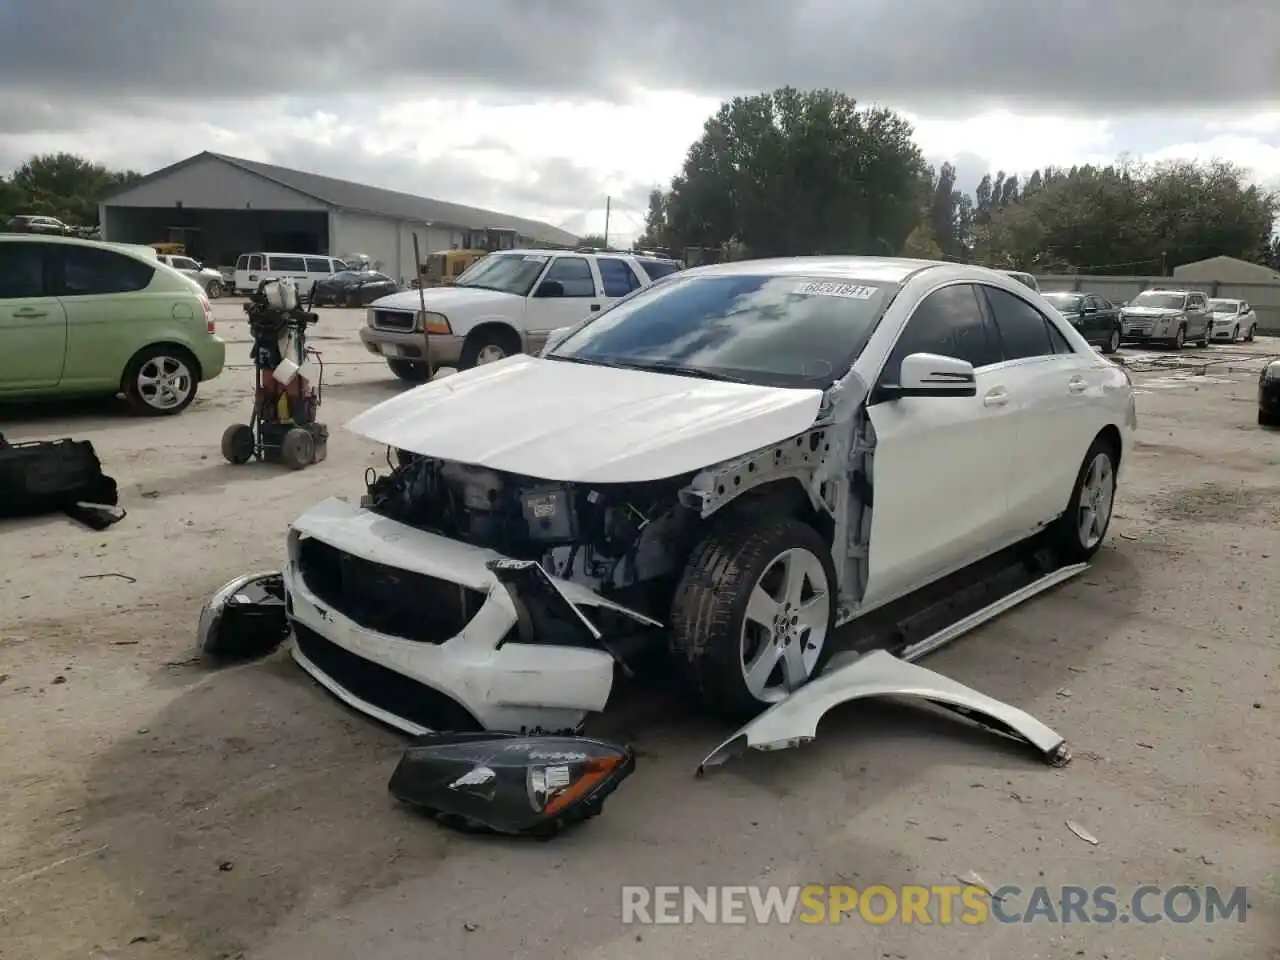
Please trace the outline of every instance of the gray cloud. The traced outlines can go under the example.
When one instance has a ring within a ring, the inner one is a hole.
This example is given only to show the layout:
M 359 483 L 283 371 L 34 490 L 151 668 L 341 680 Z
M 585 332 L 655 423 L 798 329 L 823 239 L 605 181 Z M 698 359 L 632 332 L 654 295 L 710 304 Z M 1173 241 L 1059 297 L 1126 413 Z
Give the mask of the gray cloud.
M 350 16 L 317 17 L 315 4 L 294 0 L 211 0 L 155 6 L 135 0 L 44 0 L 4 5 L 0 12 L 0 89 L 36 103 L 63 104 L 134 95 L 237 98 L 325 93 L 439 94 L 466 87 L 513 94 L 619 98 L 629 83 L 689 89 L 719 95 L 782 85 L 838 87 L 862 99 L 887 102 L 933 113 L 963 111 L 991 103 L 1108 113 L 1167 106 L 1206 108 L 1273 101 L 1280 91 L 1279 4 L 1262 0 L 1078 0 L 1071 4 L 1029 4 L 1022 0 L 990 0 L 978 7 L 953 0 L 815 0 L 783 5 L 771 0 L 650 0 L 641 8 L 582 0 L 497 0 L 461 5 L 428 0 L 374 0 Z

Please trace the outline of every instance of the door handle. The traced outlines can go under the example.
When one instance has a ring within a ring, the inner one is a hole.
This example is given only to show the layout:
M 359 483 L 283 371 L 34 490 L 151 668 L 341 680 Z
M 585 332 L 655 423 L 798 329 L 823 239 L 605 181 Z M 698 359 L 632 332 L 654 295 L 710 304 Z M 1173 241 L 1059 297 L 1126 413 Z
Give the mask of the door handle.
M 597 303 L 592 303 L 590 307 L 591 312 L 597 312 L 601 309 L 601 305 Z
M 1068 383 L 1068 388 L 1071 393 L 1076 394 L 1083 393 L 1088 387 L 1088 383 L 1084 378 L 1076 376 L 1072 378 Z
M 12 316 L 19 318 L 36 318 L 43 317 L 48 315 L 47 311 L 43 311 L 32 308 L 21 308 L 14 311 Z
M 983 405 L 986 407 L 1000 407 L 1008 404 L 1008 394 L 1005 388 L 1001 387 L 995 387 L 986 393 L 983 398 Z

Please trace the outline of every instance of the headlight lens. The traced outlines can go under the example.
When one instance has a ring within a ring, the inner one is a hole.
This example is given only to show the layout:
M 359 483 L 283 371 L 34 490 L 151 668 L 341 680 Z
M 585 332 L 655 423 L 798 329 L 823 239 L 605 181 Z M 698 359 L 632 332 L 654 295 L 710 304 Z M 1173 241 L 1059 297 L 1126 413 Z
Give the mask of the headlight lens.
M 440 313 L 429 311 L 418 311 L 418 328 L 429 334 L 438 334 L 447 335 L 453 333 L 446 316 Z

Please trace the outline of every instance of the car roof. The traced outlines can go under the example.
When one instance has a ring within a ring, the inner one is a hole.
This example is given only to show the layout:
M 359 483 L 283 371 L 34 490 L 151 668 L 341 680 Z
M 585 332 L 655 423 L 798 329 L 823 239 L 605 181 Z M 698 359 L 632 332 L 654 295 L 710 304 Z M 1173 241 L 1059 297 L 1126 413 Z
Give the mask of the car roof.
M 761 259 L 706 265 L 686 271 L 682 275 L 711 276 L 748 274 L 770 276 L 791 276 L 820 275 L 855 280 L 900 283 L 922 270 L 939 267 L 959 267 L 990 275 L 984 268 L 917 259 L 862 256 L 809 256 L 802 257 Z

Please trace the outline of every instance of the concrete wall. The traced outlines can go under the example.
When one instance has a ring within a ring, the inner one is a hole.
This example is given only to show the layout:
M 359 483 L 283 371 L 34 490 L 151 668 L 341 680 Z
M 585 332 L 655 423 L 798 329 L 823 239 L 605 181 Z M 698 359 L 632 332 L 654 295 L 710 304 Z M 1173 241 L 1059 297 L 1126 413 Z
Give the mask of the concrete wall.
M 149 244 L 168 240 L 171 228 L 184 228 L 189 231 L 184 240 L 191 254 L 213 266 L 233 265 L 240 252 L 273 251 L 308 253 L 329 253 L 328 214 L 319 212 L 252 210 L 200 210 L 189 207 L 171 208 L 117 207 L 113 205 L 103 205 L 100 211 L 104 239 L 117 242 Z
M 1280 282 L 1188 282 L 1167 277 L 1129 276 L 1037 275 L 1037 280 L 1043 291 L 1087 291 L 1114 301 L 1128 301 L 1145 289 L 1154 288 L 1200 290 L 1212 297 L 1246 300 L 1254 309 L 1258 318 L 1258 333 L 1280 335 Z
M 420 254 L 424 257 L 431 252 L 449 249 L 461 241 L 461 231 L 438 226 L 431 227 L 410 221 L 397 221 L 368 214 L 349 211 L 335 211 L 330 214 L 330 254 L 337 256 L 348 256 L 354 254 L 365 254 L 375 262 L 377 268 L 406 284 L 415 276 L 413 234 L 417 234 Z

